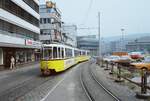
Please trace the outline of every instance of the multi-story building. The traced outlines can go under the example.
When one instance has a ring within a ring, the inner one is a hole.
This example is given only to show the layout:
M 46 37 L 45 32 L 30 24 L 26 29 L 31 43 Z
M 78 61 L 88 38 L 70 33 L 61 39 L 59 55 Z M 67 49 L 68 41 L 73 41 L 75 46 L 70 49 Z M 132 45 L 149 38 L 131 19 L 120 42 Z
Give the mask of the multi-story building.
M 98 51 L 99 43 L 97 37 L 96 39 L 96 35 L 89 35 L 85 36 L 78 36 L 77 39 L 77 47 L 83 49 L 89 50 L 92 56 L 93 55 L 98 55 Z
M 137 51 L 142 51 L 149 52 L 150 54 L 150 39 L 149 41 L 150 37 L 148 35 L 147 37 L 143 37 L 136 39 L 133 41 L 128 42 L 128 45 L 127 43 L 126 48 L 128 52 Z
M 40 31 L 39 26 L 39 17 L 40 19 L 39 10 L 39 0 L 0 0 L 0 66 L 3 67 L 9 67 L 10 65 L 10 59 L 12 55 L 15 59 L 16 65 L 23 64 L 29 62 L 34 61 L 38 59 L 40 54 L 38 53 L 38 49 L 42 48 L 41 47 L 41 43 L 37 40 L 39 40 L 39 35 Z
M 64 38 L 64 43 L 71 46 L 76 47 L 77 47 L 77 38 L 76 40 L 77 36 L 77 26 L 72 24 L 63 24 L 62 27 L 62 34 Z
M 56 9 L 56 4 L 50 1 L 47 1 L 46 4 L 40 5 L 40 39 L 43 44 L 58 43 L 64 42 L 63 41 L 61 30 L 61 13 L 59 9 L 57 7 Z

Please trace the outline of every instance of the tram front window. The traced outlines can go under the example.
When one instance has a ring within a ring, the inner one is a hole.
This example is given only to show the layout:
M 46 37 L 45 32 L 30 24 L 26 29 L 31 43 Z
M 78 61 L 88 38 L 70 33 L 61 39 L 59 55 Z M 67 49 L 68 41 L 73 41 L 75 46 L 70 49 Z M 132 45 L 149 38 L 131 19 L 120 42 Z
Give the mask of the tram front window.
M 44 59 L 48 60 L 51 59 L 52 59 L 52 48 L 48 48 L 44 50 Z

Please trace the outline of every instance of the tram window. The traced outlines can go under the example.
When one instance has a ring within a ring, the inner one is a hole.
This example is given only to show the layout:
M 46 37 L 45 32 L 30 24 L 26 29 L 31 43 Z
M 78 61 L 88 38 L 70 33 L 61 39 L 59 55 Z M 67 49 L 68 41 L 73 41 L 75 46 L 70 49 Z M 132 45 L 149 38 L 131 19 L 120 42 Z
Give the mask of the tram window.
M 80 50 L 80 55 L 82 55 L 82 52 Z
M 58 50 L 58 58 L 61 58 L 61 51 L 59 47 Z
M 49 56 L 48 54 L 50 60 L 51 58 L 52 60 L 52 49 L 50 49 L 48 50 Z
M 90 55 L 90 52 L 87 52 L 87 55 Z
M 80 55 L 79 51 L 75 50 L 75 56 L 79 56 Z
M 53 47 L 53 58 L 57 58 L 57 47 Z
M 48 59 L 48 50 L 46 48 L 44 51 L 44 59 Z
M 83 50 L 82 55 L 86 55 L 86 52 L 84 51 Z
M 65 50 L 66 58 L 68 58 L 72 57 L 72 49 L 68 49 L 66 48 Z
M 62 58 L 64 58 L 64 48 L 61 49 Z
M 46 50 L 45 48 L 43 55 L 44 53 L 44 57 L 42 58 L 46 59 L 47 59 L 47 60 L 52 58 L 52 48 L 47 48 Z

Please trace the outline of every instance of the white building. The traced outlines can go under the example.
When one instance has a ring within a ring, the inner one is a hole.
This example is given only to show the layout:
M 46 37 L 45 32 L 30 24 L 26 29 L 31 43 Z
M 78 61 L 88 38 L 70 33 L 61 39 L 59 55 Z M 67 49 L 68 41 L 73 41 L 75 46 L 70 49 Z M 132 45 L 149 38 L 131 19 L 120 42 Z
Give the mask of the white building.
M 59 9 L 57 7 L 56 9 L 56 4 L 50 1 L 47 1 L 46 4 L 40 5 L 40 39 L 43 44 L 57 43 L 61 43 L 63 41 L 61 31 L 61 13 Z
M 89 50 L 91 55 L 95 56 L 99 54 L 98 53 L 99 43 L 97 38 L 96 35 L 88 35 L 86 36 L 78 36 L 77 39 L 77 47 L 81 49 Z
M 41 43 L 37 40 L 39 40 L 40 29 L 39 28 L 39 21 L 40 17 L 39 12 L 39 0 L 0 0 L 0 66 L 7 67 L 9 67 L 10 63 L 10 57 L 12 56 L 15 58 L 16 62 L 17 65 L 33 61 L 37 60 L 39 58 L 39 54 L 37 52 L 41 47 Z
M 64 43 L 71 46 L 76 47 L 77 47 L 77 26 L 76 25 L 68 24 L 63 24 L 62 27 L 62 33 L 64 37 Z

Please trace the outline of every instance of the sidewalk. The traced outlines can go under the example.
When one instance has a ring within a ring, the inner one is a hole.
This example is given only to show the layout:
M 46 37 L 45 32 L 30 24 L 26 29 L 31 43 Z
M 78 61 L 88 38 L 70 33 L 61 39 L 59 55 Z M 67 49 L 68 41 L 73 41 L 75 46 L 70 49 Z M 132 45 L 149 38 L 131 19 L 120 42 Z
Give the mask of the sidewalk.
M 0 71 L 0 76 L 6 74 L 18 72 L 25 71 L 27 71 L 33 68 L 40 68 L 40 66 L 39 61 L 37 62 L 28 63 L 23 65 L 18 66 L 15 68 L 11 70 L 12 69 L 5 69 Z

